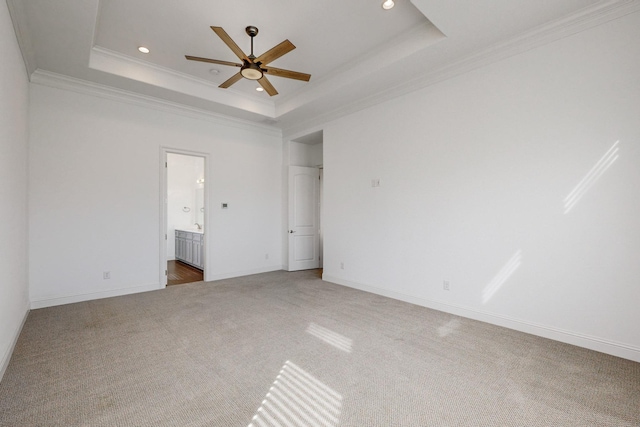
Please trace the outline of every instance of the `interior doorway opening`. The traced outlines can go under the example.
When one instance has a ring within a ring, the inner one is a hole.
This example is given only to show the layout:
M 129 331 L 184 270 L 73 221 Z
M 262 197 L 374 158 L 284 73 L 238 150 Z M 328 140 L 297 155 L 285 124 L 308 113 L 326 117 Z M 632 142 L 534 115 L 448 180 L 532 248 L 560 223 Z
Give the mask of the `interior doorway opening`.
M 206 222 L 206 156 L 183 152 L 177 152 L 166 150 L 164 154 L 164 182 L 163 197 L 164 201 L 163 226 L 164 245 L 162 249 L 161 262 L 164 272 L 164 285 L 168 286 L 203 281 L 205 276 Z
M 203 281 L 203 271 L 181 261 L 175 260 L 167 260 L 167 286 L 177 285 L 196 282 Z
M 324 190 L 323 149 L 323 132 L 321 130 L 292 140 L 288 144 L 288 177 L 287 181 L 288 195 L 288 219 L 286 248 L 287 246 L 287 270 L 292 271 L 316 269 L 321 269 L 323 265 L 322 203 Z

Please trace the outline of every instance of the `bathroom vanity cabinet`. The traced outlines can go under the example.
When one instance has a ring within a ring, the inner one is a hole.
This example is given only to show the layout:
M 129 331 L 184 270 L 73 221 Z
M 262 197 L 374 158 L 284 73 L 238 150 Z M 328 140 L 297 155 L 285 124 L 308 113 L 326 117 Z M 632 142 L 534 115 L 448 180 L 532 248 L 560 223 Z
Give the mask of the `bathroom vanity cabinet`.
M 176 259 L 202 270 L 204 267 L 204 260 L 203 256 L 204 252 L 204 236 L 203 231 L 185 230 L 181 230 L 175 229 L 175 255 Z

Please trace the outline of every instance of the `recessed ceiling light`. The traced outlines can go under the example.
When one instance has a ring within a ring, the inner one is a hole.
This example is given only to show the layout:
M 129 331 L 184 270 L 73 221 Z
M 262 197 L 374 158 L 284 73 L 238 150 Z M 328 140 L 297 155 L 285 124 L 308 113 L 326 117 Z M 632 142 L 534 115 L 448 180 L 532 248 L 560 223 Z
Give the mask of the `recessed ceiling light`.
M 141 53 L 146 54 L 147 54 L 151 51 L 149 49 L 143 46 L 139 46 L 141 47 L 138 47 L 138 49 Z
M 265 91 L 264 90 L 262 87 L 258 87 L 257 86 L 256 91 L 261 92 Z
M 393 8 L 395 4 L 393 0 L 387 0 L 382 3 L 382 8 L 386 10 L 392 9 Z
M 210 74 L 214 75 L 218 75 L 220 72 L 220 70 L 218 69 L 213 68 L 209 70 Z

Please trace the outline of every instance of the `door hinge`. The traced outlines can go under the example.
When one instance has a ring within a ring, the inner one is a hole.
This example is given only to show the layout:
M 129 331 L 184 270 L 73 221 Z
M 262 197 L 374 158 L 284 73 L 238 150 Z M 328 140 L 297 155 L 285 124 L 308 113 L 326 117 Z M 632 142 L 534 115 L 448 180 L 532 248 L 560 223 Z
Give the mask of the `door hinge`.
M 165 276 L 169 275 L 168 274 L 168 270 L 165 270 Z
M 167 240 L 167 234 L 165 234 L 165 240 Z
M 165 162 L 165 168 L 169 167 L 168 166 L 168 162 Z

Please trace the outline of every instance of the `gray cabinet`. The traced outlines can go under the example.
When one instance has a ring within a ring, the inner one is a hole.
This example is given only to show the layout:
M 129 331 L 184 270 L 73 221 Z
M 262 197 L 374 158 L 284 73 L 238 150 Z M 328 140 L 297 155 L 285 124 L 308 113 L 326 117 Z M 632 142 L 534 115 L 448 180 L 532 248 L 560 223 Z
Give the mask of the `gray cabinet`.
M 199 269 L 204 269 L 204 259 L 203 254 L 204 250 L 204 237 L 203 233 L 180 230 L 175 230 L 175 254 L 176 260 L 182 261 Z

